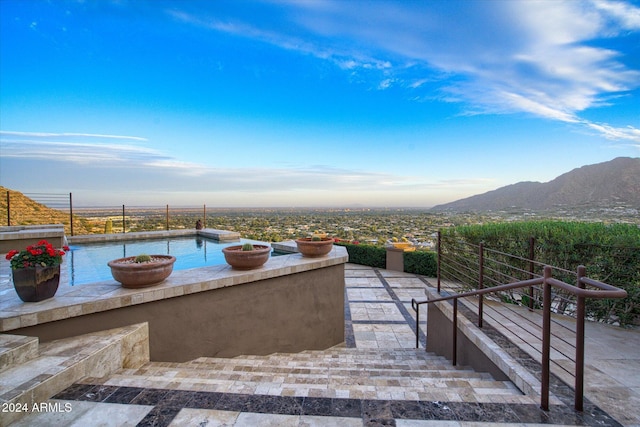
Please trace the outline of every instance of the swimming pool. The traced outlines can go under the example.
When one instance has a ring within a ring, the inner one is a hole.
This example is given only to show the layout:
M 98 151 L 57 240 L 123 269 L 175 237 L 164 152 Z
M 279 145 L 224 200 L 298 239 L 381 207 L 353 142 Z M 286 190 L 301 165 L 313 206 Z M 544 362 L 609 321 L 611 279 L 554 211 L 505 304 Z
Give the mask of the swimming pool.
M 113 279 L 107 263 L 114 259 L 142 254 L 154 254 L 173 255 L 176 259 L 173 270 L 180 270 L 222 264 L 226 263 L 221 248 L 253 241 L 244 239 L 233 242 L 223 242 L 198 236 L 183 236 L 166 238 L 79 244 L 72 245 L 61 267 L 66 271 L 71 286 Z

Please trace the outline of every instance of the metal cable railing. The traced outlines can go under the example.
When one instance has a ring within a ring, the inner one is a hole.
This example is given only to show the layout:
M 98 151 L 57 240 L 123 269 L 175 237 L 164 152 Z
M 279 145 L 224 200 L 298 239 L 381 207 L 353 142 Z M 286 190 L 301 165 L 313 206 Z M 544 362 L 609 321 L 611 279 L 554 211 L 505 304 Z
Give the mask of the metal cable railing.
M 420 305 L 442 301 L 451 301 L 453 305 L 453 365 L 456 361 L 458 299 L 474 297 L 472 305 L 477 306 L 478 327 L 482 327 L 485 311 L 489 320 L 502 327 L 506 327 L 502 318 L 518 319 L 519 332 L 511 334 L 539 355 L 542 366 L 541 406 L 548 411 L 549 387 L 549 372 L 551 363 L 574 378 L 575 386 L 575 409 L 582 410 L 583 403 L 584 339 L 585 305 L 587 299 L 626 298 L 626 291 L 596 280 L 585 277 L 585 267 L 581 266 L 575 272 L 560 268 L 548 266 L 533 260 L 486 248 L 482 244 L 476 245 L 458 240 L 444 250 L 441 235 L 438 233 L 438 279 L 437 292 L 441 293 L 442 283 L 446 283 L 448 291 L 457 293 L 432 300 L 412 300 L 412 306 L 416 312 L 416 347 L 419 347 L 419 315 Z M 576 330 L 551 317 L 551 311 L 573 315 L 576 320 Z M 555 352 L 573 363 L 574 371 L 550 360 L 550 349 L 553 340 Z M 494 300 L 508 303 L 501 305 L 502 313 L 492 308 L 484 309 L 483 300 L 485 296 L 494 296 Z M 540 312 L 542 321 L 536 322 L 518 312 L 517 306 L 528 308 L 530 313 Z M 541 331 L 537 337 L 531 328 L 524 328 L 525 321 Z M 529 341 L 542 341 L 539 350 Z M 534 273 L 536 266 L 544 271 L 542 275 Z M 574 333 L 573 338 L 565 338 L 567 331 Z M 567 277 L 577 285 L 566 284 Z M 585 290 L 586 286 L 594 287 L 599 290 Z M 553 335 L 551 324 L 555 324 Z

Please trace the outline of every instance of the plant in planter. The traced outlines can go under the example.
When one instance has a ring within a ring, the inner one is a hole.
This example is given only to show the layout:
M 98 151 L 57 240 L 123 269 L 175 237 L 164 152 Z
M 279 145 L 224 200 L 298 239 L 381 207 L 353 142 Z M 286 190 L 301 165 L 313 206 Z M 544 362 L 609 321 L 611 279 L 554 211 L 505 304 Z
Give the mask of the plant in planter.
M 232 268 L 240 270 L 248 270 L 260 267 L 268 261 L 271 250 L 271 246 L 247 243 L 246 243 L 242 245 L 235 245 L 224 248 L 222 250 L 226 261 Z
M 298 250 L 304 257 L 319 257 L 327 255 L 333 248 L 334 239 L 329 237 L 324 233 L 317 233 L 310 237 L 296 239 L 296 242 Z
M 176 257 L 169 255 L 155 255 L 139 254 L 141 255 L 116 259 L 108 262 L 112 275 L 116 281 L 120 282 L 124 288 L 142 288 L 154 285 L 159 283 L 166 279 L 172 272 Z
M 392 246 L 397 249 L 402 249 L 405 251 L 412 251 L 416 249 L 413 247 L 413 243 L 409 241 L 406 237 L 403 237 L 402 240 L 399 240 L 395 237 L 394 236 L 391 242 Z
M 55 249 L 47 240 L 41 240 L 35 245 L 29 245 L 23 251 L 12 250 L 5 256 L 10 262 L 14 287 L 21 300 L 25 302 L 38 302 L 53 297 L 58 289 L 60 276 L 60 265 L 62 262 L 62 258 L 69 249 L 66 245 L 62 250 Z

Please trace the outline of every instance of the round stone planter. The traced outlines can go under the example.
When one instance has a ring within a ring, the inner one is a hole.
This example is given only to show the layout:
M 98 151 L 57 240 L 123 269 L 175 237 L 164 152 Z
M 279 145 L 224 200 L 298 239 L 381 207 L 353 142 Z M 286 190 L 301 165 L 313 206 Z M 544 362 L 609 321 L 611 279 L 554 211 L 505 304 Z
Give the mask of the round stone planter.
M 25 302 L 39 302 L 53 297 L 58 289 L 60 276 L 60 265 L 47 267 L 33 267 L 18 269 L 12 269 L 12 275 L 14 287 L 21 300 Z
M 267 262 L 270 256 L 271 247 L 266 245 L 253 245 L 254 250 L 248 251 L 242 251 L 242 245 L 234 245 L 222 249 L 226 261 L 232 268 L 240 270 L 248 270 L 260 267 Z
M 326 238 L 326 237 L 319 240 L 312 240 L 312 238 L 301 238 L 296 240 L 297 247 L 299 252 L 305 257 L 319 257 L 327 255 L 331 251 L 333 247 L 334 240 L 331 238 Z
M 166 279 L 172 272 L 176 257 L 169 255 L 151 255 L 152 261 L 139 263 L 134 262 L 136 256 L 121 258 L 108 262 L 113 278 L 120 283 L 126 288 L 142 288 L 155 285 Z

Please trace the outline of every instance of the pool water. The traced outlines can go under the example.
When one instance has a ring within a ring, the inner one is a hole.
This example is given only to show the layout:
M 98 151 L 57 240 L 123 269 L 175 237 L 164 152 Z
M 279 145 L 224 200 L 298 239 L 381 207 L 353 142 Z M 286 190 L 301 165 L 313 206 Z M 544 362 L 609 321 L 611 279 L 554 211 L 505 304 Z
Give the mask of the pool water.
M 112 279 L 111 271 L 107 264 L 110 260 L 142 254 L 174 255 L 176 259 L 173 270 L 180 270 L 222 264 L 226 263 L 221 248 L 253 241 L 241 239 L 240 241 L 221 243 L 215 240 L 192 236 L 165 239 L 140 240 L 109 242 L 76 245 L 72 245 L 61 267 L 65 269 L 69 278 L 69 284 L 76 285 L 90 283 Z

